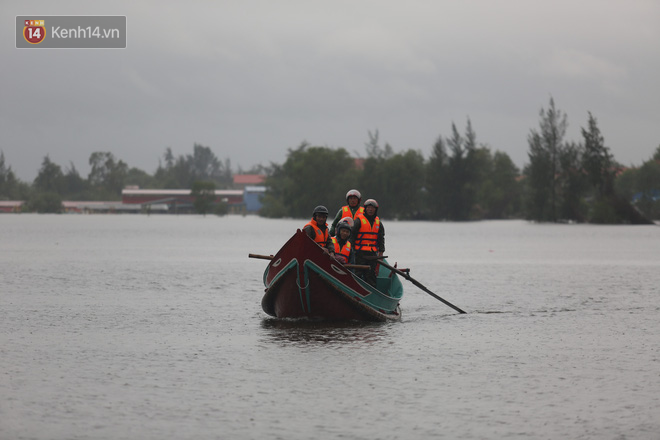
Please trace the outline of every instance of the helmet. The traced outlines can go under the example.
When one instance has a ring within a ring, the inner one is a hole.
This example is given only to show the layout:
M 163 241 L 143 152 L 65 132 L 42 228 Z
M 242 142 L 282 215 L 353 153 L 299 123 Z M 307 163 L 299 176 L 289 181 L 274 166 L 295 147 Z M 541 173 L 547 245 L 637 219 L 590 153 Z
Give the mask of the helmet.
M 352 189 L 347 192 L 346 197 L 347 203 L 349 197 L 354 196 L 358 198 L 358 204 L 361 200 L 361 194 L 358 190 L 354 189 Z
M 343 217 L 338 223 L 336 227 L 336 230 L 338 234 L 341 228 L 347 229 L 351 231 L 354 224 L 353 218 L 349 217 Z
M 367 206 L 371 206 L 375 207 L 375 214 L 377 214 L 379 205 L 375 199 L 369 199 L 364 202 L 364 205 L 365 211 Z
M 313 212 L 313 217 L 314 217 L 318 214 L 323 214 L 327 216 L 329 214 L 328 209 L 324 206 L 320 205 L 316 207 Z

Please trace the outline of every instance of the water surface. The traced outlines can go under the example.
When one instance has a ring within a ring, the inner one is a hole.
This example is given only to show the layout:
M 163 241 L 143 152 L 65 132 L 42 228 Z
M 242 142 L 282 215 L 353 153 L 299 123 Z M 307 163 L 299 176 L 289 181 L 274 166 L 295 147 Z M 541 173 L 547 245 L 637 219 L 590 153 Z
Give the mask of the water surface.
M 248 253 L 274 254 L 305 220 L 269 220 L 252 217 L 53 215 L 0 215 L 0 439 L 304 439 L 311 438 L 384 439 L 444 438 L 451 439 L 660 439 L 660 228 L 653 226 L 536 225 L 520 221 L 466 223 L 386 222 L 387 255 L 427 287 L 469 313 L 462 316 L 404 280 L 403 321 L 383 324 L 295 322 L 271 319 L 261 311 L 263 260 L 247 259 Z

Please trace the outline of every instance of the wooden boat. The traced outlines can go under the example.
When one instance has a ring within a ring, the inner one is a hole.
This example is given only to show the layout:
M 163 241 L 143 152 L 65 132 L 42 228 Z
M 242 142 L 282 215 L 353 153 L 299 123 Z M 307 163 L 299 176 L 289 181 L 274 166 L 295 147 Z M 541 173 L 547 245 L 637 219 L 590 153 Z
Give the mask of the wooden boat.
M 330 257 L 302 231 L 298 230 L 272 258 L 263 275 L 263 280 L 266 290 L 261 304 L 264 311 L 269 315 L 280 318 L 303 318 L 335 320 L 386 321 L 401 319 L 399 303 L 403 294 L 402 284 L 396 273 L 385 267 L 380 265 L 376 289 L 353 274 L 351 270 Z

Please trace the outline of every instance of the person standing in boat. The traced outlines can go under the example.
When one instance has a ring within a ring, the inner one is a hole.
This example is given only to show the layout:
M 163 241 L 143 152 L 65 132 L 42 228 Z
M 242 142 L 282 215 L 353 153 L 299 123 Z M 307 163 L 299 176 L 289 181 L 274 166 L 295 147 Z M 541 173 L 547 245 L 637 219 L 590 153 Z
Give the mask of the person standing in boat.
M 384 227 L 377 214 L 379 205 L 375 199 L 368 199 L 364 204 L 364 213 L 358 214 L 355 220 L 351 235 L 351 239 L 355 253 L 355 263 L 359 265 L 368 265 L 371 267 L 367 270 L 357 270 L 356 275 L 360 276 L 367 282 L 375 287 L 376 285 L 376 277 L 377 261 L 375 257 L 382 257 L 385 251 Z
M 357 214 L 364 212 L 364 208 L 360 206 L 361 198 L 361 193 L 355 189 L 350 189 L 346 195 L 347 205 L 346 205 L 339 209 L 331 225 L 330 230 L 330 235 L 335 236 L 336 232 L 336 228 L 340 220 L 350 216 L 351 219 L 355 219 Z
M 330 255 L 342 264 L 353 263 L 354 259 L 352 244 L 350 240 L 351 232 L 354 222 L 351 217 L 346 217 L 341 219 L 337 225 L 337 232 L 336 236 L 331 237 L 332 244 L 329 249 Z
M 307 235 L 327 252 L 331 242 L 327 223 L 328 211 L 325 206 L 319 205 L 314 210 L 312 219 L 303 228 L 303 230 Z

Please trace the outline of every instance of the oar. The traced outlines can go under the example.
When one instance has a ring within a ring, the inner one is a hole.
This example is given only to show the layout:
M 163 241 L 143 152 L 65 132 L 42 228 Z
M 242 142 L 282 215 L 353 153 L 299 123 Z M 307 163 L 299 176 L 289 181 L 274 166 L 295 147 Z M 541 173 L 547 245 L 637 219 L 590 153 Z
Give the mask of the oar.
M 352 269 L 363 269 L 365 270 L 371 268 L 369 267 L 371 266 L 367 265 L 344 264 L 343 265 L 344 267 Z M 254 254 L 251 253 L 247 256 L 250 258 L 260 259 L 271 260 L 275 257 L 274 256 Z
M 250 253 L 248 256 L 249 258 L 262 259 L 268 260 L 272 260 L 274 256 L 272 255 L 264 255 L 254 254 Z
M 408 273 L 400 270 L 384 262 L 378 258 L 378 263 L 389 269 L 402 276 L 427 293 L 460 313 L 464 314 L 468 313 L 463 310 L 447 301 L 442 298 L 431 291 L 419 282 L 411 277 Z

